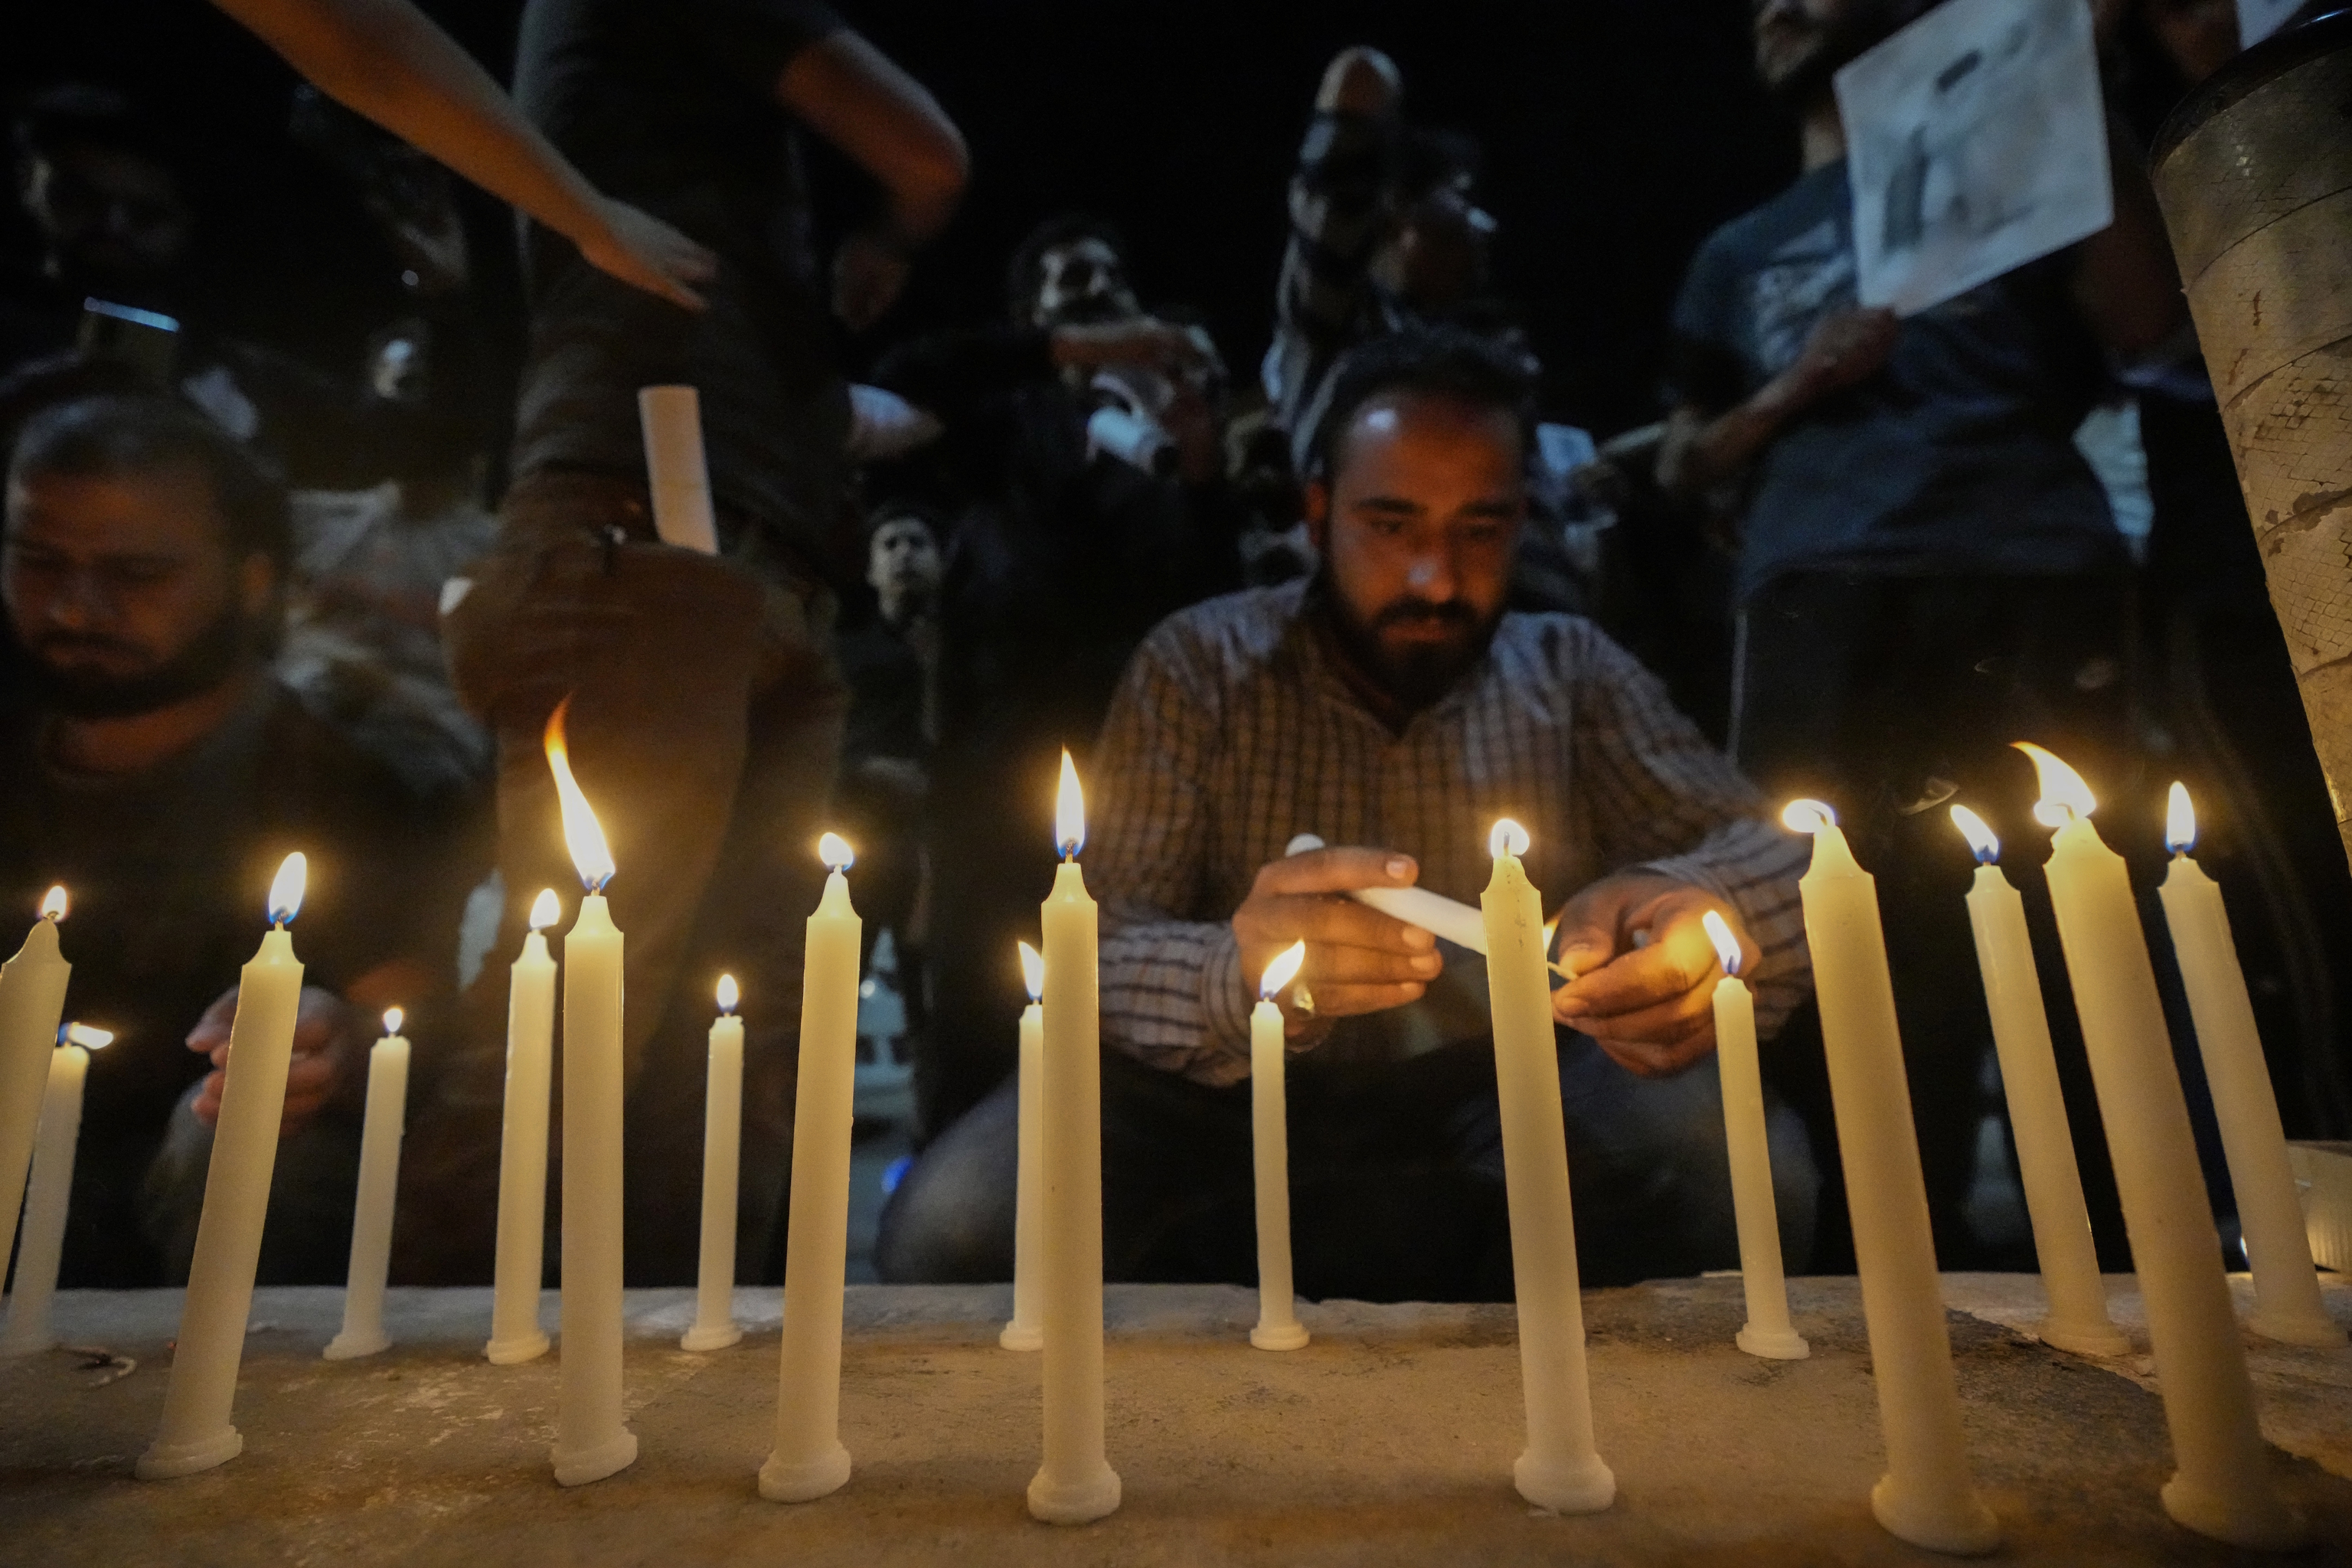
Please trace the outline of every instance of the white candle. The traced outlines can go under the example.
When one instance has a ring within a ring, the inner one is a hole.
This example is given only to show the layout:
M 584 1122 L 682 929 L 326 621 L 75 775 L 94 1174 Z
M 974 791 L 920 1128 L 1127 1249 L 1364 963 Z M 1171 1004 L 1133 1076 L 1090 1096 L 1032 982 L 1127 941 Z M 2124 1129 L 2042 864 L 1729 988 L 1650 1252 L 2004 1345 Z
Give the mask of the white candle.
M 230 1421 L 278 1144 L 303 973 L 287 929 L 301 902 L 307 867 L 302 854 L 289 855 L 274 880 L 268 908 L 272 924 L 255 958 L 243 967 L 195 1246 L 158 1435 L 136 1465 L 141 1479 L 171 1479 L 214 1468 L 240 1453 L 243 1438 Z
M 803 1501 L 827 1495 L 846 1482 L 852 1458 L 838 1436 L 838 1418 L 851 1133 L 854 1110 L 856 1018 L 862 923 L 852 905 L 845 873 L 853 860 L 848 844 L 827 832 L 818 850 L 831 868 L 819 905 L 807 921 L 774 1448 L 758 1473 L 761 1494 L 775 1501 Z
M 2197 836 L 2193 807 L 2184 785 L 2171 785 L 2167 837 L 2175 856 L 2159 890 L 2216 1112 L 2256 1295 L 2249 1327 L 2266 1337 L 2289 1343 L 2325 1347 L 2342 1346 L 2347 1338 L 2324 1308 L 2294 1176 L 2288 1161 L 2283 1127 L 2248 993 L 2219 888 L 2189 854 Z
M 1788 1305 L 1771 1168 L 1752 994 L 1738 976 L 1742 955 L 1737 938 L 1720 914 L 1709 910 L 1702 919 L 1725 973 L 1712 994 L 1718 1070 L 1748 1320 L 1736 1336 L 1737 1346 L 1748 1353 L 1769 1359 L 1803 1359 L 1811 1353 L 1807 1342 L 1793 1329 Z
M 624 941 L 601 890 L 616 869 L 600 826 L 572 774 L 562 732 L 568 698 L 550 719 L 545 745 L 558 790 L 567 845 L 587 890 L 563 947 L 562 1202 L 562 1205 L 559 1421 L 551 1456 L 555 1478 L 563 1486 L 589 1483 L 614 1473 L 635 1461 L 638 1442 L 624 1418 L 623 1090 Z
M 507 1068 L 504 1091 L 492 1331 L 484 1353 L 493 1364 L 517 1364 L 545 1353 L 551 1343 L 539 1321 L 542 1279 L 556 966 L 541 932 L 560 921 L 560 903 L 553 889 L 546 889 L 533 901 L 522 951 L 511 967 Z
M 641 426 L 656 534 L 664 542 L 711 554 L 718 551 L 700 420 L 698 389 L 690 385 L 654 385 L 638 389 Z
M 1043 1193 L 1042 1152 L 1043 1081 L 1043 958 L 1028 942 L 1017 942 L 1024 981 L 1031 1000 L 1020 1017 L 1019 1033 L 1015 1257 L 1013 1316 L 1000 1334 L 1000 1346 L 1011 1351 L 1036 1351 L 1043 1347 L 1040 1264 Z
M 372 1047 L 342 1326 L 322 1352 L 326 1360 L 352 1359 L 377 1352 L 391 1344 L 382 1321 L 392 1237 L 411 1047 L 399 1032 L 404 1015 L 395 1007 L 384 1015 L 385 1037 Z
M 2109 1316 L 2021 896 L 1997 866 L 2000 841 L 1980 817 L 1962 805 L 1950 809 L 1979 863 L 1966 899 L 2049 1311 L 2038 1331 L 2046 1343 L 2079 1353 L 2119 1356 L 2131 1345 Z
M 1874 879 L 1856 863 L 1830 808 L 1817 802 L 1799 800 L 1783 814 L 1787 826 L 1813 835 L 1811 864 L 1800 883 L 1889 1469 L 1871 1493 L 1874 1514 L 1890 1533 L 1927 1549 L 1959 1553 L 1989 1552 L 2000 1542 L 1999 1523 L 1976 1493 L 1966 1454 L 1953 1365 Z
M 1260 1317 L 1250 1336 L 1255 1347 L 1273 1351 L 1298 1349 L 1308 1342 L 1308 1333 L 1297 1318 L 1292 1273 L 1285 1086 L 1286 1048 L 1284 1021 L 1276 995 L 1297 976 L 1306 955 L 1302 941 L 1271 960 L 1261 981 L 1260 998 L 1252 1015 L 1252 1073 L 1254 1168 L 1259 1277 Z
M 53 886 L 41 903 L 40 913 L 16 955 L 0 966 L 0 1271 L 5 1271 L 13 1253 L 26 1183 L 71 967 L 60 953 L 58 928 L 68 910 L 65 889 Z
M 1087 893 L 1076 856 L 1085 837 L 1084 801 L 1073 763 L 1064 752 L 1056 815 L 1056 841 L 1064 858 L 1042 910 L 1045 990 L 1044 1008 L 1044 1460 L 1026 1490 L 1030 1513 L 1045 1523 L 1081 1523 L 1106 1516 L 1119 1506 L 1122 1482 L 1107 1460 L 1104 1443 L 1098 948 L 1097 905 Z
M 2201 1533 L 2241 1546 L 2281 1550 L 2305 1538 L 2301 1520 L 2277 1493 L 2256 1419 L 2252 1387 L 2183 1095 L 2126 867 L 2101 840 L 2088 818 L 2096 803 L 2077 773 L 2040 747 L 2024 746 L 2042 777 L 2037 818 L 2058 828 L 2045 868 L 2139 1281 L 2178 1471 L 2161 1490 L 2164 1507 L 2175 1521 Z
M 1528 838 L 1518 824 L 1503 818 L 1489 834 L 1494 872 L 1482 897 L 1500 1120 L 1505 1156 L 1528 1442 L 1514 1468 L 1517 1489 L 1529 1502 L 1562 1512 L 1589 1512 L 1607 1508 L 1615 1497 L 1615 1477 L 1595 1450 L 1556 1044 L 1545 960 L 1545 930 L 1538 896 L 1520 864 Z
M 49 1322 L 68 1210 L 89 1051 L 111 1042 L 111 1033 L 78 1024 L 68 1026 L 66 1043 L 52 1050 L 24 1213 L 24 1235 L 5 1326 L 0 1326 L 0 1357 L 46 1351 L 57 1342 Z
M 716 991 L 719 1013 L 709 1035 L 701 1226 L 696 1321 L 681 1339 L 682 1350 L 708 1352 L 740 1342 L 743 1331 L 733 1319 L 744 1023 L 733 1014 L 740 996 L 732 975 L 721 975 Z

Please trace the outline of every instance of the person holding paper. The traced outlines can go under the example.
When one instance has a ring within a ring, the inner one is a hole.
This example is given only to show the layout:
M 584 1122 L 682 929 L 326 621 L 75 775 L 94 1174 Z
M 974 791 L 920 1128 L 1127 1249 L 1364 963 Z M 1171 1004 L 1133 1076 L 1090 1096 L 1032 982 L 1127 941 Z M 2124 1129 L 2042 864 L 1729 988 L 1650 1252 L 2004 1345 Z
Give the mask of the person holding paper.
M 835 321 L 858 331 L 879 318 L 960 200 L 968 163 L 961 136 L 927 92 L 819 0 L 531 0 L 521 16 L 515 96 L 529 120 L 599 189 L 672 224 L 718 258 L 696 310 L 629 287 L 595 268 L 572 239 L 534 227 L 524 243 L 533 307 L 500 539 L 445 623 L 458 693 L 497 734 L 503 884 L 510 891 L 566 884 L 540 731 L 568 694 L 572 751 L 583 789 L 608 811 L 616 858 L 647 871 L 614 883 L 613 918 L 627 932 L 628 1265 L 632 1282 L 687 1282 L 697 1269 L 696 1211 L 709 987 L 721 970 L 737 974 L 748 996 L 740 1256 L 751 1278 L 765 1268 L 785 1181 L 802 939 L 789 910 L 814 904 L 823 869 L 810 852 L 836 764 L 847 698 L 831 641 L 837 591 L 858 581 L 854 530 L 842 528 L 851 399 L 834 361 Z M 718 555 L 658 542 L 637 395 L 656 384 L 695 388 Z M 495 964 L 475 1005 L 471 1066 L 438 1134 L 422 1108 L 408 1162 L 488 1183 L 497 1140 L 504 969 Z M 840 245 L 827 288 L 806 242 L 810 214 L 799 136 L 812 130 L 872 180 L 872 215 Z M 488 1278 L 493 1204 L 456 1208 L 430 1261 L 437 1279 Z M 520 942 L 524 905 L 510 898 L 502 952 Z
M 1669 703 L 1659 683 L 1584 620 L 1502 608 L 1523 514 L 1528 383 L 1517 361 L 1474 334 L 1421 330 L 1383 336 L 1343 361 L 1308 493 L 1323 567 L 1314 581 L 1217 597 L 1162 622 L 1129 666 L 1089 774 L 1101 806 L 1088 868 L 1102 906 L 1104 1229 L 1111 1278 L 1251 1281 L 1255 1265 L 1248 1050 L 1257 976 L 1276 952 L 1304 939 L 1303 990 L 1287 992 L 1289 1154 L 1296 1287 L 1306 1297 L 1508 1300 L 1509 1251 L 1483 962 L 1343 895 L 1354 889 L 1418 886 L 1468 902 L 1489 875 L 1488 830 L 1507 812 L 1529 829 L 1528 873 L 1559 913 L 1559 958 L 1580 977 L 1552 993 L 1584 1280 L 1598 1285 L 1736 1265 L 1738 1244 L 1712 1047 L 1717 961 L 1702 922 L 1713 909 L 1738 931 L 1768 1037 L 1807 994 L 1810 974 L 1795 885 L 1805 847 L 1765 822 L 1756 793 Z M 1016 1098 L 1008 1085 L 927 1147 L 887 1208 L 876 1259 L 885 1279 L 1003 1279 L 1011 1261 Z M 1817 1176 L 1796 1120 L 1781 1109 L 1770 1127 L 1784 1248 L 1799 1268 L 1806 1258 Z M 1286 857 L 1301 831 L 1336 847 Z
M 1742 496 L 1736 592 L 1739 611 L 1732 755 L 1775 799 L 1814 795 L 1838 806 L 1865 862 L 1896 870 L 1881 884 L 1912 1081 L 1932 1208 L 1947 1267 L 2017 1267 L 2024 1259 L 1987 1255 L 1963 1211 L 1981 1115 L 1997 1110 L 1980 1086 L 1990 1045 L 1962 903 L 1966 852 L 1932 806 L 1961 791 L 1972 802 L 2022 800 L 2006 747 L 2021 736 L 2060 734 L 2086 757 L 2119 754 L 2126 737 L 2125 547 L 2102 486 L 2070 437 L 2105 391 L 2108 363 L 2155 351 L 2186 319 L 2153 196 L 2125 148 L 2052 146 L 2047 158 L 2110 163 L 2113 221 L 2085 238 L 1909 316 L 1859 306 L 1860 268 L 1837 73 L 1934 6 L 1923 0 L 1762 0 L 1754 12 L 1755 62 L 1765 87 L 1798 118 L 1805 172 L 1790 188 L 1714 232 L 1691 262 L 1674 316 L 1673 410 L 1658 465 L 1664 488 L 1688 500 Z M 2085 18 L 2075 118 L 2098 126 L 2102 113 Z M 1824 1079 L 1807 1113 L 1827 1127 Z M 2096 1128 L 2084 1099 L 2075 1125 Z

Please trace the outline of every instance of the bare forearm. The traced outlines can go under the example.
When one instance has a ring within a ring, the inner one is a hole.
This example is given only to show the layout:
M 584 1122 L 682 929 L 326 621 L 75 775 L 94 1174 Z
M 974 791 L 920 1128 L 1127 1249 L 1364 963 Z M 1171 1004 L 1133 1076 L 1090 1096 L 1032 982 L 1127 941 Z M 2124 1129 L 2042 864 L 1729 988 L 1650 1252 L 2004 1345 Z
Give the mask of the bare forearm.
M 1809 400 L 1785 374 L 1724 414 L 1711 417 L 1690 406 L 1678 407 L 1670 416 L 1659 449 L 1656 476 L 1660 488 L 1677 500 L 1695 501 L 1745 472 Z
M 961 202 L 969 172 L 969 155 L 961 133 L 928 90 L 859 35 L 846 30 L 832 34 L 801 51 L 785 69 L 776 89 L 782 104 L 876 179 L 885 193 L 884 222 L 895 241 L 909 250 L 928 241 L 942 230 Z

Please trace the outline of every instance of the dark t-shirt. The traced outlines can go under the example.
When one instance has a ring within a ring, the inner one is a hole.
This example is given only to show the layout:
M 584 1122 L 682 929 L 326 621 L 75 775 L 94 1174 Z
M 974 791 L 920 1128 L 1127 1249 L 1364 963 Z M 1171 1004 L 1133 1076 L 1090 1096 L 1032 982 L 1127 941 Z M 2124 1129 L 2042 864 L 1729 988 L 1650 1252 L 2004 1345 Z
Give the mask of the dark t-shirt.
M 1759 461 L 1746 518 L 1737 590 L 1747 600 L 1775 577 L 1796 570 L 1843 570 L 1887 574 L 2054 574 L 2098 569 L 2118 563 L 2123 550 L 2103 489 L 2070 438 L 2101 393 L 2101 352 L 2068 299 L 2074 253 L 2061 251 L 1905 321 L 1890 360 L 1878 375 L 1817 403 L 1784 428 Z M 1695 257 L 1674 312 L 1673 396 L 1712 413 L 1731 408 L 1792 363 L 1822 318 L 1857 300 L 1846 164 L 1813 170 L 1776 198 L 1715 231 Z
M 664 218 L 719 254 L 719 275 L 701 289 L 711 308 L 692 313 L 590 268 L 571 242 L 534 226 L 525 238 L 533 313 L 520 398 L 514 469 L 518 476 L 554 465 L 642 477 L 645 468 L 635 394 L 645 384 L 689 384 L 699 389 L 706 450 L 724 546 L 739 523 L 752 523 L 814 565 L 830 568 L 849 412 L 845 384 L 833 364 L 827 311 L 808 239 L 805 187 L 791 121 L 774 94 L 783 69 L 801 50 L 841 26 L 837 16 L 815 0 L 530 0 L 520 24 L 515 95 L 526 113 L 600 191 Z
M 421 796 L 309 714 L 284 688 L 270 686 L 193 751 L 133 778 L 96 779 L 63 774 L 40 757 L 40 721 L 17 711 L 0 721 L 0 910 L 31 915 L 47 887 L 62 881 L 73 900 L 60 943 L 72 966 L 65 1016 L 116 1033 L 90 1062 L 62 1276 L 68 1284 L 125 1287 L 162 1284 L 161 1265 L 139 1227 L 138 1189 L 175 1102 L 210 1065 L 184 1046 L 185 1033 L 254 954 L 265 929 L 268 889 L 283 855 L 299 847 L 309 858 L 309 887 L 292 933 L 308 984 L 335 990 L 394 957 L 411 957 L 438 971 L 454 963 L 457 918 L 465 894 L 457 802 Z

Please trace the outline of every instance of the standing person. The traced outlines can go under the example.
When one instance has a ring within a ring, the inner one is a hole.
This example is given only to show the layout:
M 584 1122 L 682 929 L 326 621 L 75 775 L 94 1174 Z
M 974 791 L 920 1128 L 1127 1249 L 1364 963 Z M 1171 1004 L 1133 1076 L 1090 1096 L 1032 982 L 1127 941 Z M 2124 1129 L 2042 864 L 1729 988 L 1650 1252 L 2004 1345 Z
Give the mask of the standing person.
M 497 736 L 507 952 L 539 888 L 579 888 L 556 832 L 557 806 L 540 738 L 550 711 L 569 695 L 572 763 L 614 845 L 613 914 L 628 939 L 625 1051 L 628 1278 L 649 1284 L 692 1278 L 709 988 L 723 969 L 742 980 L 747 1037 L 740 1256 L 755 1270 L 769 1255 L 787 1171 L 803 921 L 824 875 L 815 857 L 847 700 L 831 646 L 835 585 L 856 581 L 855 534 L 842 540 L 848 392 L 833 362 L 826 296 L 812 249 L 797 128 L 811 128 L 876 180 L 876 211 L 842 242 L 832 265 L 831 311 L 854 330 L 872 324 L 904 285 L 914 252 L 944 225 L 960 198 L 967 165 L 961 136 L 925 90 L 815 0 L 531 0 L 520 24 L 517 99 L 536 125 L 595 184 L 673 223 L 719 258 L 698 311 L 635 289 L 596 268 L 572 241 L 535 227 L 525 239 L 532 316 L 500 542 L 448 621 L 457 685 Z M 715 558 L 656 542 L 644 465 L 635 393 L 656 383 L 697 386 L 720 553 Z M 496 1145 L 501 1007 L 493 994 L 479 1005 L 478 1058 L 448 1111 L 455 1132 L 410 1164 L 475 1161 Z M 491 1205 L 451 1220 L 443 1278 L 487 1273 Z
M 1969 1268 L 1982 1254 L 1962 1207 L 1974 1163 L 1989 1033 L 1961 900 L 1967 853 L 1941 807 L 1959 795 L 2015 843 L 2038 843 L 2011 741 L 2043 737 L 2113 794 L 2127 789 L 2126 555 L 2100 485 L 2070 437 L 2103 391 L 2105 359 L 2149 351 L 2185 320 L 2158 213 L 2127 148 L 2111 144 L 2116 221 L 2103 232 L 1906 320 L 1858 305 L 1844 130 L 1832 84 L 1836 69 L 1928 7 L 1922 0 L 1763 0 L 1753 19 L 1757 67 L 1768 89 L 1799 117 L 1805 172 L 1791 187 L 1712 234 L 1693 260 L 1674 315 L 1673 411 L 1658 460 L 1661 484 L 1684 500 L 1746 493 L 1735 591 L 1738 610 L 1732 732 L 1733 758 L 1775 798 L 1819 795 L 1844 812 L 1858 851 L 1880 880 L 1930 1200 L 1945 1265 Z M 1829 1131 L 1821 1083 L 1810 1102 L 1817 1136 Z M 2086 1101 L 2075 1107 L 2077 1130 L 2098 1125 Z

